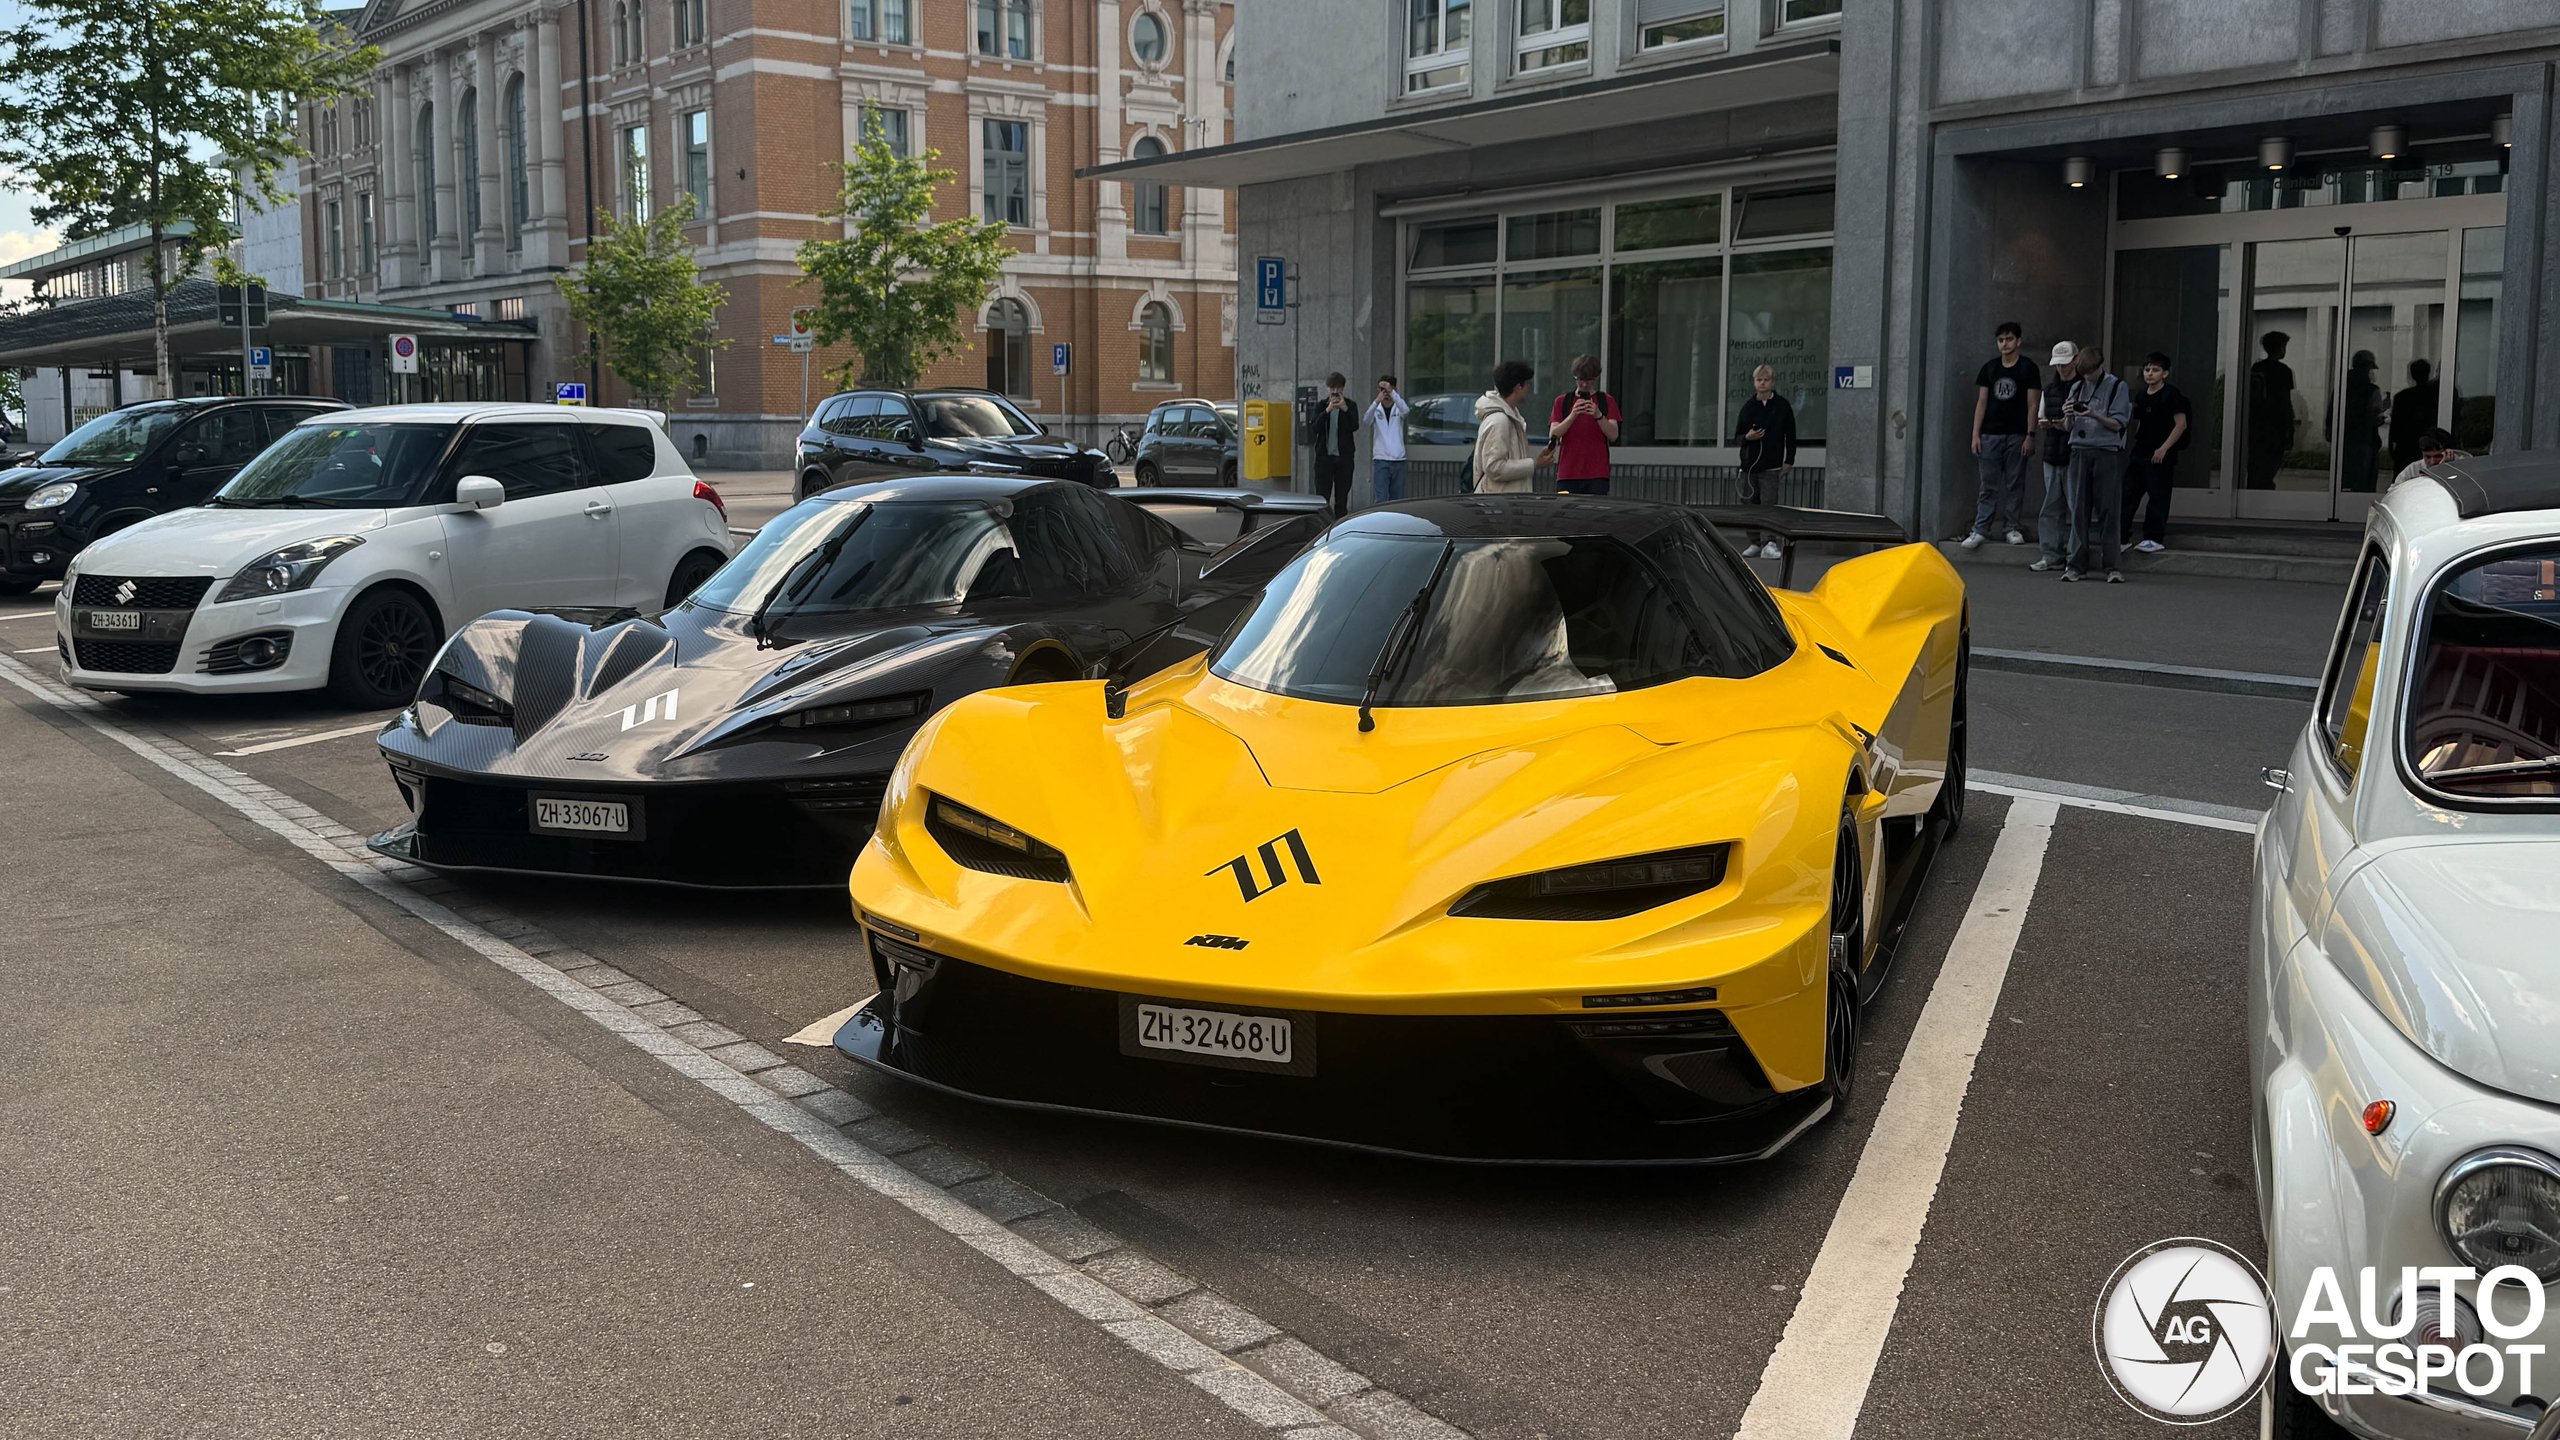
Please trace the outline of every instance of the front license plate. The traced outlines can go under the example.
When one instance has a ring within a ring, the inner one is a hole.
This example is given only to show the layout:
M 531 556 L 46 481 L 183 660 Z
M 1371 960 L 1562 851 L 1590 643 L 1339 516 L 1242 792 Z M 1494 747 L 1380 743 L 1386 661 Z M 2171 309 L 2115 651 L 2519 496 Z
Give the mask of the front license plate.
M 632 802 L 591 797 L 533 795 L 529 816 L 532 830 L 538 833 L 588 835 L 616 838 L 638 838 Z
M 88 626 L 95 631 L 140 631 L 143 623 L 143 614 L 137 611 L 92 610 L 86 616 Z
M 1122 1052 L 1129 1055 L 1222 1067 L 1305 1075 L 1314 1073 L 1315 1058 L 1305 1041 L 1312 1038 L 1299 1017 L 1265 1012 L 1257 1013 L 1192 1007 L 1174 1003 L 1123 997 L 1121 1024 Z

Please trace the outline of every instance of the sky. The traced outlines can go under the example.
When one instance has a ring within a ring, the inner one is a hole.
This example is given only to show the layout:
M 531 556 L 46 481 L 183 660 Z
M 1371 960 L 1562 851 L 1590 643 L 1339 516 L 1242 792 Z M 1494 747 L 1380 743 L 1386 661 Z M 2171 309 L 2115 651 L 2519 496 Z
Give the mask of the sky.
M 54 235 L 50 230 L 39 231 L 31 224 L 30 211 L 33 197 L 25 193 L 0 191 L 0 266 L 54 248 Z M 0 298 L 15 298 L 27 294 L 30 287 L 22 281 L 0 281 Z

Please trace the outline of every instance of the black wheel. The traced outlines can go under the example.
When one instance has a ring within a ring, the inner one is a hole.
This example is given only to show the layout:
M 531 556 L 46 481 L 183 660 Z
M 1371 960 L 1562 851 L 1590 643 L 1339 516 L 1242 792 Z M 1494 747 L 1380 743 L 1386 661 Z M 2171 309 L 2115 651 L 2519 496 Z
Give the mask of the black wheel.
M 672 609 L 700 587 L 724 562 L 717 554 L 707 551 L 695 551 L 682 559 L 671 576 L 664 607 Z
M 332 650 L 329 689 L 333 697 L 352 708 L 381 709 L 407 704 L 413 697 L 437 646 L 437 633 L 424 605 L 407 591 L 385 588 L 362 595 L 342 618 Z
M 1158 467 L 1151 461 L 1142 461 L 1137 465 L 1135 474 L 1136 484 L 1141 487 L 1155 487 L 1161 485 L 1161 476 Z
M 1007 683 L 1017 685 L 1069 682 L 1082 678 L 1075 667 L 1066 657 L 1053 650 L 1043 650 L 1026 658 L 1013 673 Z
M 43 583 L 41 579 L 29 579 L 9 577 L 0 577 L 0 596 L 22 596 L 32 593 Z
M 1960 633 L 1950 724 L 1947 767 L 1940 793 L 1932 808 L 1931 817 L 1938 824 L 1941 840 L 1953 839 L 1961 827 L 1966 805 L 1968 770 L 1967 708 L 1970 645 L 1968 624 Z
M 829 481 L 823 473 L 813 471 L 804 474 L 795 489 L 794 497 L 795 503 L 829 488 Z
M 1233 487 L 1238 484 L 1238 468 L 1235 462 L 1227 462 L 1222 465 L 1219 482 L 1222 486 Z
M 1825 997 L 1824 1090 L 1833 1103 L 1835 1115 L 1844 1108 L 1853 1091 L 1860 1022 L 1857 968 L 1864 952 L 1863 869 L 1851 812 L 1845 807 L 1835 851 L 1829 923 L 1829 959 Z

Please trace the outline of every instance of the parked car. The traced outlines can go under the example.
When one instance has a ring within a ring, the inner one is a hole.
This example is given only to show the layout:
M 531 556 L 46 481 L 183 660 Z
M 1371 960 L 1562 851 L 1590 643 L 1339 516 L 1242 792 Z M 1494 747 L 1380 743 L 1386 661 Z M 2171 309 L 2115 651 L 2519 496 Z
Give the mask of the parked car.
M 314 415 L 347 408 L 342 401 L 313 397 L 216 397 L 150 402 L 123 407 L 89 421 L 33 459 L 0 473 L 0 595 L 23 595 L 64 574 L 68 561 L 90 542 L 156 515 L 202 502 L 283 432 Z
M 1404 422 L 1404 437 L 1408 445 L 1472 446 L 1476 437 L 1477 423 L 1472 409 L 1478 396 L 1474 393 L 1442 393 L 1409 397 L 1411 409 Z M 1524 419 L 1542 427 L 1544 415 L 1532 417 L 1524 413 Z
M 2285 769 L 2267 774 L 2281 794 L 2257 830 L 2247 999 L 2257 1191 L 2278 1323 L 2310 1375 L 2327 1366 L 2308 1346 L 2372 1345 L 2378 1338 L 2458 1349 L 2482 1340 L 2484 1320 L 2503 1323 L 2491 1345 L 2520 1341 L 2560 1349 L 2560 1310 L 2521 1332 L 2525 1287 L 2505 1286 L 2485 1318 L 2479 1286 L 2459 1283 L 2448 1314 L 2431 1284 L 2403 1289 L 2404 1267 L 2522 1267 L 2543 1285 L 2560 1279 L 2560 966 L 2553 947 L 2560 873 L 2560 462 L 2539 451 L 2452 460 L 2391 489 L 2376 506 L 2315 702 Z M 2514 1365 L 2495 1393 L 2469 1396 L 2441 1378 L 2427 1395 L 2299 1394 L 2281 1358 L 2268 1388 L 2274 1436 L 2524 1436 L 2551 1383 L 2523 1408 Z M 2310 1279 L 2323 1266 L 2354 1301 L 2358 1335 L 2320 1317 L 2295 1330 Z
M 1136 484 L 1141 487 L 1168 485 L 1233 485 L 1238 479 L 1240 455 L 1240 426 L 1229 421 L 1206 399 L 1181 399 L 1163 402 L 1152 409 L 1138 443 L 1134 465 Z
M 432 867 L 563 873 L 700 886 L 842 888 L 874 826 L 879 795 L 909 738 L 947 703 L 988 687 L 1075 680 L 1106 664 L 1146 672 L 1200 651 L 1325 522 L 1264 527 L 1222 548 L 1195 541 L 1125 500 L 1069 482 L 983 475 L 903 480 L 829 489 L 766 523 L 739 556 L 682 604 L 655 618 L 498 612 L 464 627 L 438 659 L 413 708 L 378 741 L 415 818 L 371 841 L 375 850 Z
M 1072 480 L 1102 488 L 1117 488 L 1117 473 L 1104 453 L 1048 432 L 1003 397 L 990 391 L 952 388 L 920 390 L 878 389 L 843 392 L 820 402 L 800 435 L 795 500 L 837 485 L 1000 467 L 1031 476 Z
M 150 518 L 95 542 L 74 558 L 56 605 L 58 647 L 68 682 L 95 690 L 203 692 L 329 689 L 345 704 L 380 709 L 408 702 L 442 639 L 466 620 L 498 608 L 536 606 L 664 607 L 680 600 L 728 559 L 732 548 L 719 495 L 689 472 L 655 412 L 445 403 L 336 411 L 293 427 L 199 506 Z

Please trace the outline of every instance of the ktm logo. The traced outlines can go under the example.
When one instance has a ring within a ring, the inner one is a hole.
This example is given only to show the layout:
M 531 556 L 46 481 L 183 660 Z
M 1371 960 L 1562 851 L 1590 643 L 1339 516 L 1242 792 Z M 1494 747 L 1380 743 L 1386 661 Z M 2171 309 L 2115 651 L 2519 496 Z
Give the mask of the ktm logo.
M 1285 845 L 1294 862 L 1298 879 L 1309 885 L 1321 884 L 1307 848 L 1298 830 L 1292 830 L 1258 846 L 1253 854 L 1239 856 L 1203 874 L 1213 875 L 1222 870 L 1231 871 L 1238 885 L 1244 901 L 1249 902 L 1287 882 L 1279 849 Z M 1264 878 L 1257 879 L 1252 862 L 1258 854 Z
M 638 725 L 649 723 L 661 718 L 661 703 L 663 702 L 663 718 L 672 723 L 677 717 L 677 701 L 680 691 L 672 689 L 659 695 L 649 697 L 643 706 L 626 705 L 621 712 L 622 720 L 621 729 L 626 731 Z
M 1219 934 L 1201 934 L 1191 937 L 1183 943 L 1187 946 L 1232 950 L 1243 950 L 1251 942 L 1241 937 Z

